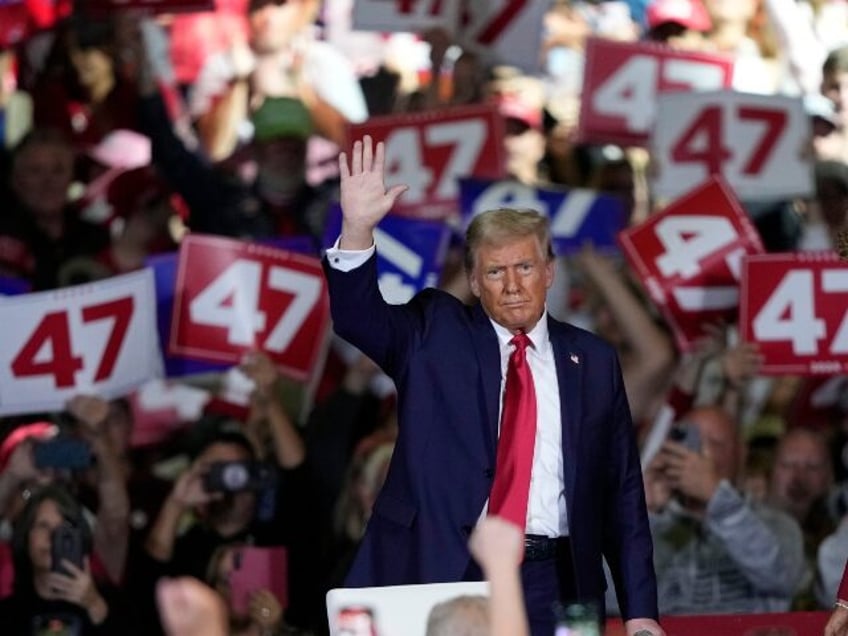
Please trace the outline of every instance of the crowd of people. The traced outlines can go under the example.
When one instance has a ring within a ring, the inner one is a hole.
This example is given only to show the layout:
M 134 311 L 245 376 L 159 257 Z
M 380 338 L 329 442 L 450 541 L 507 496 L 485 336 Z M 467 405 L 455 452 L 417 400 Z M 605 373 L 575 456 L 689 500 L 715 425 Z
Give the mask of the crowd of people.
M 510 178 L 535 188 L 584 188 L 620 198 L 632 228 L 662 207 L 651 191 L 652 159 L 649 149 L 583 142 L 578 136 L 584 51 L 593 37 L 732 57 L 734 91 L 801 98 L 809 121 L 813 195 L 775 202 L 765 196 L 741 201 L 769 253 L 843 249 L 848 235 L 848 5 L 840 0 L 552 0 L 544 18 L 538 69 L 531 73 L 470 45 L 449 28 L 431 27 L 417 33 L 367 33 L 351 30 L 352 3 L 340 0 L 217 0 L 215 11 L 194 15 L 90 14 L 82 1 L 44 25 L 29 17 L 25 35 L 0 47 L 0 279 L 40 292 L 143 269 L 151 256 L 176 251 L 187 232 L 256 241 L 303 236 L 316 257 L 323 255 L 326 226 L 354 145 L 346 127 L 383 115 L 433 112 L 468 104 L 493 104 L 503 119 L 505 169 Z M 469 549 L 480 565 L 473 575 L 499 581 L 485 610 L 506 613 L 490 625 L 516 625 L 514 565 L 511 530 L 465 518 L 463 532 L 451 536 L 444 527 L 487 499 L 493 464 L 456 484 L 468 466 L 432 466 L 446 483 L 428 490 L 413 467 L 425 456 L 432 462 L 464 461 L 464 437 L 449 437 L 444 422 L 473 422 L 443 403 L 465 387 L 461 342 L 434 356 L 377 340 L 385 336 L 335 308 L 334 318 L 348 338 L 370 357 L 337 340 L 325 358 L 308 412 L 290 407 L 291 384 L 263 351 L 251 351 L 239 367 L 253 387 L 246 415 L 208 411 L 156 445 L 133 446 L 133 402 L 78 392 L 61 413 L 28 413 L 0 419 L 0 618 L 17 634 L 37 633 L 57 621 L 76 634 L 212 634 L 202 626 L 181 626 L 189 603 L 200 619 L 225 621 L 221 634 L 319 634 L 327 632 L 325 591 L 390 564 L 377 578 L 405 582 L 412 570 L 422 577 L 463 579 Z M 631 424 L 645 492 L 615 495 L 639 534 L 639 500 L 644 494 L 660 614 L 751 613 L 833 608 L 848 552 L 848 380 L 761 374 L 758 343 L 742 341 L 733 321 L 707 326 L 708 335 L 691 351 L 679 351 L 673 331 L 622 258 L 589 245 L 552 261 L 545 310 L 553 317 L 589 330 L 611 345 L 610 378 L 620 371 L 629 415 L 609 427 Z M 607 615 L 650 619 L 650 598 L 638 598 L 639 576 L 606 551 L 618 540 L 585 536 L 606 517 L 583 505 L 550 535 L 570 534 L 584 548 L 575 567 L 597 585 Z M 229 584 L 241 547 L 286 547 L 287 599 L 261 589 L 244 605 L 236 603 Z M 476 274 L 461 239 L 449 247 L 438 288 L 466 304 L 494 303 L 488 275 Z M 215 469 L 229 464 L 249 467 L 248 487 L 214 484 Z M 43 450 L 52 440 L 85 456 L 81 465 L 45 461 Z M 55 535 L 68 525 L 78 546 L 55 563 Z M 406 498 L 443 496 L 448 512 L 417 511 Z M 628 470 L 611 476 L 590 460 L 583 469 L 603 480 L 627 480 Z M 352 311 L 366 306 L 361 286 L 347 289 Z M 415 341 L 419 322 L 386 322 Z M 397 539 L 397 524 L 422 531 L 415 543 Z M 616 461 L 633 469 L 625 439 L 614 451 Z M 326 263 L 327 277 L 343 290 L 348 281 Z M 607 349 L 592 344 L 583 355 L 605 360 Z M 443 418 L 438 427 L 414 421 L 424 413 Z M 448 624 L 453 613 L 443 606 L 432 621 Z M 477 600 L 466 599 L 459 611 L 474 614 Z M 605 551 L 604 576 L 593 559 Z

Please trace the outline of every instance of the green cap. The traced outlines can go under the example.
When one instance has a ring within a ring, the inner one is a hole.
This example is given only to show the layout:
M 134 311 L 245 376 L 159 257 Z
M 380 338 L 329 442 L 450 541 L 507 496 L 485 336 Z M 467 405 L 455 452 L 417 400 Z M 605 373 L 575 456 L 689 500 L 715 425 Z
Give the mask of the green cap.
M 262 104 L 251 116 L 251 121 L 254 127 L 254 139 L 261 142 L 281 138 L 290 138 L 307 139 L 313 132 L 312 120 L 308 110 L 301 100 L 289 97 L 269 97 L 264 100 Z

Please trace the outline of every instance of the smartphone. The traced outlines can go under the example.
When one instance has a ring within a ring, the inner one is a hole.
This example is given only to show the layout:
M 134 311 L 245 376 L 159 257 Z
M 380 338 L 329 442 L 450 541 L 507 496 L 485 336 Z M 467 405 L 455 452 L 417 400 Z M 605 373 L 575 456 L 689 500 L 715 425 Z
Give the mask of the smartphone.
M 70 614 L 41 614 L 34 616 L 32 624 L 32 636 L 82 636 L 82 625 L 79 618 Z
M 83 440 L 66 436 L 58 436 L 47 440 L 36 442 L 33 447 L 33 459 L 36 467 L 40 469 L 51 468 L 55 469 L 78 470 L 89 468 L 93 463 L 93 454 L 87 443 Z
M 693 423 L 682 421 L 674 424 L 669 431 L 669 439 L 681 444 L 693 452 L 700 453 L 701 449 L 701 442 L 700 433 L 697 425 Z
M 210 493 L 217 492 L 226 492 L 259 491 L 274 485 L 275 473 L 273 467 L 267 463 L 251 461 L 234 461 L 230 462 L 216 462 L 212 463 L 202 479 L 205 491 Z
M 62 560 L 67 560 L 82 570 L 85 551 L 82 530 L 76 526 L 66 522 L 56 528 L 51 535 L 51 571 L 65 574 L 69 574 L 62 564 Z
M 234 614 L 247 615 L 250 598 L 256 591 L 264 589 L 270 591 L 285 610 L 288 603 L 287 554 L 286 548 L 280 546 L 266 547 L 245 546 L 237 548 L 233 556 L 234 566 L 229 577 L 230 601 Z

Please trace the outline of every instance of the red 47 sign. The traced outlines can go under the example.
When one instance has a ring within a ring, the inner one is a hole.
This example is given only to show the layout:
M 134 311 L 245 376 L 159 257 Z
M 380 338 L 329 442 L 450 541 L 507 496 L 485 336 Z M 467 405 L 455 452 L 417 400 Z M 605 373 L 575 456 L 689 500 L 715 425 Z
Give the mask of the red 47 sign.
M 619 233 L 619 242 L 629 263 L 637 272 L 653 300 L 661 310 L 674 331 L 678 345 L 683 350 L 689 350 L 703 333 L 703 325 L 719 319 L 735 319 L 739 300 L 739 282 L 743 257 L 748 254 L 763 253 L 763 248 L 756 230 L 728 189 L 720 180 L 714 179 L 675 202 L 637 227 Z
M 743 268 L 740 310 L 740 325 L 744 340 L 758 343 L 764 359 L 762 373 L 815 375 L 848 373 L 848 264 L 832 253 L 787 253 L 762 255 L 746 259 Z
M 396 204 L 395 213 L 421 218 L 443 218 L 458 214 L 459 177 L 472 176 L 497 179 L 504 176 L 503 127 L 502 119 L 491 106 L 474 106 L 373 118 L 362 124 L 349 126 L 347 136 L 349 144 L 368 134 L 377 142 L 385 142 L 385 161 L 386 185 L 404 184 L 409 187 Z
M 171 354 L 208 361 L 238 364 L 245 352 L 254 349 L 266 351 L 284 373 L 298 380 L 307 379 L 324 347 L 329 317 L 329 307 L 324 276 L 318 259 L 278 249 L 220 237 L 189 235 L 181 244 L 169 349 Z
M 582 141 L 634 145 L 647 145 L 657 112 L 657 100 L 660 93 L 680 91 L 709 91 L 731 87 L 733 65 L 730 59 L 711 55 L 676 50 L 650 43 L 626 43 L 591 38 L 587 44 L 578 134 Z
M 152 271 L 145 270 L 92 284 L 7 298 L 0 303 L 0 322 L 3 326 L 3 336 L 0 340 L 0 415 L 62 410 L 66 401 L 78 393 L 93 393 L 109 399 L 126 394 L 147 380 L 161 374 L 162 366 L 156 335 L 155 300 Z
M 722 175 L 739 198 L 804 196 L 813 192 L 812 171 L 807 153 L 802 153 L 810 138 L 810 124 L 800 99 L 781 96 L 765 96 L 722 91 L 706 93 L 679 93 L 660 95 L 658 103 L 658 116 L 652 139 L 653 156 L 658 167 L 654 187 L 657 196 L 674 198 L 712 175 Z

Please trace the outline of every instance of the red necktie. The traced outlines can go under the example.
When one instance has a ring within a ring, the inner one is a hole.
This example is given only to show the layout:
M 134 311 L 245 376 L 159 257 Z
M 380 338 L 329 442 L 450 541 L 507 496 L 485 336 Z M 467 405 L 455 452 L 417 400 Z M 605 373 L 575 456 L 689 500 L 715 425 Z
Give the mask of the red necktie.
M 510 342 L 515 348 L 509 358 L 501 419 L 499 440 L 497 448 L 496 470 L 489 501 L 489 513 L 503 517 L 524 529 L 526 524 L 527 507 L 536 433 L 537 406 L 533 380 L 526 356 L 526 347 L 533 344 L 525 333 L 517 333 Z

